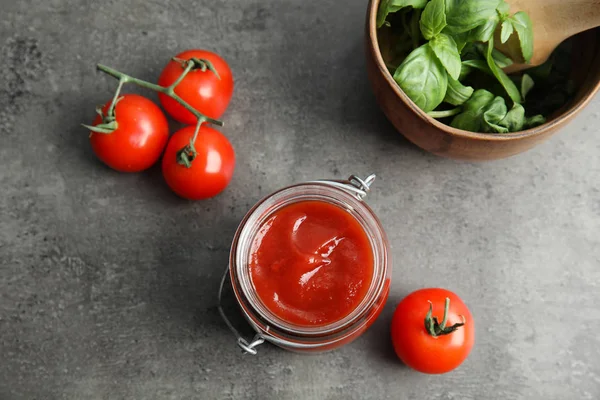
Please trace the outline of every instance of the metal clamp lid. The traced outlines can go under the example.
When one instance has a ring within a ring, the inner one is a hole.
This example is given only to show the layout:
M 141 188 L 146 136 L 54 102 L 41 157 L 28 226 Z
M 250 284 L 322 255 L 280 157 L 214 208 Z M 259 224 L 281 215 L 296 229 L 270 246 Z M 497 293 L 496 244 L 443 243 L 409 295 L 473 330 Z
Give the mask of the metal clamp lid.
M 257 355 L 256 347 L 264 343 L 267 337 L 258 331 L 251 341 L 246 340 L 232 324 L 222 308 L 222 295 L 225 283 L 229 274 L 230 266 L 228 265 L 225 270 L 219 286 L 218 297 L 218 310 L 224 322 L 235 336 L 237 340 L 237 345 L 243 350 L 244 354 Z M 372 174 L 363 180 L 352 174 L 347 180 L 319 180 L 306 183 L 324 183 L 348 191 L 361 201 L 370 191 L 370 187 L 376 178 L 376 174 Z
M 335 187 L 345 190 L 353 194 L 361 201 L 370 191 L 370 187 L 376 178 L 376 174 L 372 174 L 365 178 L 364 180 L 352 174 L 347 180 L 318 180 L 312 182 L 325 183 Z

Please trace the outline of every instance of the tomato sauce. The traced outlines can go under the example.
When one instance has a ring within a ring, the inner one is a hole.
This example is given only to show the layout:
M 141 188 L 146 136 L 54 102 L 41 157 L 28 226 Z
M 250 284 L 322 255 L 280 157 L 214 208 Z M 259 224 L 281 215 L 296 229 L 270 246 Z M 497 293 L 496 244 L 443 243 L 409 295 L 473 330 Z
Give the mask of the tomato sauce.
M 274 315 L 291 324 L 308 327 L 328 325 L 344 318 L 354 311 L 366 295 L 373 277 L 374 265 L 373 252 L 368 236 L 360 224 L 350 213 L 338 206 L 320 201 L 301 201 L 286 206 L 276 211 L 263 223 L 253 241 L 250 252 L 249 270 L 252 283 L 260 300 Z

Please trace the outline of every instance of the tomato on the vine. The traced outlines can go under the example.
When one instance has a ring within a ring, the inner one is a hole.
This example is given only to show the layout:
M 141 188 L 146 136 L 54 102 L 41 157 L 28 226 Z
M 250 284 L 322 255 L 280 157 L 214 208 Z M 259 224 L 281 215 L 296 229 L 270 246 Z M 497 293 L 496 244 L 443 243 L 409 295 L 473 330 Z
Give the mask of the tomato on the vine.
M 91 128 L 90 142 L 94 152 L 100 160 L 113 169 L 123 172 L 138 172 L 146 169 L 153 165 L 160 157 L 168 140 L 169 130 L 167 119 L 159 107 L 147 98 L 134 94 L 125 94 L 119 98 L 115 105 L 112 117 L 108 116 L 112 100 L 107 103 L 102 109 L 102 115 L 97 116 Z M 107 116 L 112 119 L 109 124 L 106 120 Z
M 225 111 L 232 97 L 234 84 L 232 73 L 226 61 L 215 53 L 205 50 L 189 50 L 179 54 L 166 65 L 159 78 L 158 84 L 167 87 L 173 84 L 181 75 L 185 68 L 184 62 L 193 58 L 210 62 L 217 74 L 209 69 L 192 69 L 175 88 L 175 93 L 196 110 L 213 119 L 219 119 Z M 175 100 L 166 94 L 160 93 L 159 98 L 167 113 L 180 122 L 192 125 L 196 123 L 197 119 L 194 115 Z
M 458 296 L 452 292 L 442 288 L 427 288 L 413 292 L 403 299 L 398 305 L 393 316 L 391 327 L 391 335 L 394 348 L 397 355 L 406 365 L 420 372 L 431 374 L 439 374 L 448 372 L 459 366 L 468 356 L 473 346 L 475 333 L 473 318 L 468 308 Z
M 195 132 L 195 127 L 190 126 L 177 131 L 168 142 L 162 161 L 162 169 L 164 178 L 171 189 L 181 197 L 192 200 L 204 199 L 215 196 L 224 190 L 232 179 L 235 166 L 235 152 L 228 139 L 218 131 L 203 124 L 194 143 L 193 149 L 189 146 Z M 186 158 L 188 165 L 182 162 L 182 158 Z

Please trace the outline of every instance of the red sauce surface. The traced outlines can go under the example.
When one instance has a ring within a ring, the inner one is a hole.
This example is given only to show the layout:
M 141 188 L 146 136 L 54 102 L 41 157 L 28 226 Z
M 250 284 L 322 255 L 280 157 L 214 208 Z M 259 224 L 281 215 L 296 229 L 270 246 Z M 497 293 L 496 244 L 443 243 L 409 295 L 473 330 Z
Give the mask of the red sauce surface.
M 341 320 L 352 312 L 364 298 L 372 280 L 374 263 L 371 245 L 367 235 L 357 220 L 349 213 L 340 207 L 319 201 L 301 201 L 287 206 L 277 211 L 262 225 L 252 243 L 249 266 L 250 276 L 258 296 L 265 306 L 280 319 L 292 324 L 306 326 L 326 325 Z

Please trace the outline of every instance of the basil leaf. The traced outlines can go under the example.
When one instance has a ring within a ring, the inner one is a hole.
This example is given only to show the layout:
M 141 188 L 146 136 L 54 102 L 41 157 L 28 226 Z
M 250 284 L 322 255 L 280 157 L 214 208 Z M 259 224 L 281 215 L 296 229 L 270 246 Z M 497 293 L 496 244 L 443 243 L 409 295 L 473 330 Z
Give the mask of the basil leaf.
M 497 10 L 503 20 L 507 17 L 510 10 L 510 5 L 504 0 L 502 0 L 498 6 L 497 5 Z
M 510 111 L 506 115 L 498 124 L 499 125 L 505 128 L 510 132 L 517 132 L 522 130 L 524 126 L 525 122 L 525 111 L 522 105 L 515 103 Z
M 453 119 L 450 125 L 455 128 L 475 132 L 481 131 L 483 120 L 483 114 L 485 109 L 494 99 L 494 95 L 485 89 L 480 89 L 475 91 L 471 97 L 463 106 L 464 111 Z
M 525 73 L 522 77 L 521 80 L 521 90 L 520 88 L 522 98 L 525 100 L 527 95 L 533 88 L 535 84 L 533 80 L 529 75 Z
M 403 8 L 407 7 L 411 7 L 415 9 L 421 9 L 425 7 L 428 1 L 429 0 L 382 0 L 379 7 L 376 20 L 378 28 L 384 25 L 386 19 L 388 14 L 397 12 Z
M 518 37 L 520 42 L 521 50 L 524 59 L 526 63 L 529 63 L 533 55 L 533 31 L 532 22 L 530 18 L 527 13 L 520 11 L 513 15 L 511 19 L 513 27 L 517 32 Z
M 452 127 L 472 132 L 479 132 L 481 127 L 482 122 L 481 117 L 472 113 L 464 112 L 455 116 L 450 125 Z
M 456 44 L 453 38 L 445 34 L 440 34 L 434 37 L 429 43 L 433 51 L 452 79 L 458 79 L 461 71 L 461 61 L 459 52 L 458 52 Z
M 505 55 L 500 51 L 495 48 L 492 51 L 492 57 L 498 67 L 503 68 L 507 67 L 513 64 L 512 59 Z M 474 47 L 484 59 L 487 57 L 487 46 L 482 43 L 475 43 Z
M 376 19 L 376 24 L 377 28 L 380 28 L 385 24 L 388 14 L 392 12 L 398 11 L 399 9 L 392 11 L 391 7 L 390 6 L 391 0 L 382 0 L 379 6 Z
M 545 123 L 546 121 L 545 117 L 541 115 L 536 115 L 525 119 L 525 124 L 524 124 L 526 128 L 530 128 L 538 126 Z
M 501 68 L 499 68 L 493 58 L 492 54 L 494 47 L 494 41 L 493 36 L 488 43 L 488 49 L 486 57 L 487 63 L 490 70 L 502 85 L 513 102 L 517 103 L 521 103 L 522 101 L 519 91 L 514 83 L 506 74 Z
M 445 4 L 445 0 L 431 0 L 425 7 L 421 16 L 420 26 L 423 36 L 426 40 L 430 40 L 439 34 L 446 25 Z
M 485 23 L 490 18 L 497 14 L 496 8 L 499 6 L 501 0 L 446 0 L 446 19 L 447 25 L 446 29 L 448 33 L 455 34 L 469 31 Z
M 493 75 L 486 61 L 480 60 L 466 60 L 462 62 L 463 67 L 471 68 L 479 70 L 490 75 Z
M 502 23 L 501 28 L 501 43 L 506 43 L 514 31 L 514 27 L 511 20 L 506 20 Z
M 483 116 L 483 131 L 487 133 L 491 132 L 502 133 L 508 133 L 508 129 L 505 127 L 498 124 L 504 119 L 507 114 L 507 107 L 505 101 L 502 97 L 498 96 L 493 99 L 493 100 L 485 109 Z
M 482 113 L 484 108 L 490 103 L 494 100 L 495 96 L 490 92 L 484 89 L 477 89 L 473 94 L 469 100 L 464 104 L 463 109 L 468 112 Z
M 513 60 L 508 57 L 501 52 L 494 48 L 492 52 L 492 57 L 496 63 L 500 68 L 505 68 L 513 64 Z
M 455 40 L 457 47 L 458 53 L 462 53 L 469 40 L 469 32 L 464 32 L 457 34 L 453 35 L 453 39 Z
M 428 43 L 411 52 L 394 74 L 394 79 L 402 89 L 423 111 L 428 112 L 434 110 L 444 99 L 447 88 L 447 74 L 440 62 L 431 49 Z
M 488 18 L 485 22 L 474 29 L 470 32 L 469 36 L 469 40 L 473 42 L 488 42 L 494 33 L 499 22 L 499 17 L 496 11 L 492 16 Z
M 473 68 L 467 65 L 463 62 L 462 64 L 461 62 L 461 72 L 459 76 L 459 81 L 463 81 L 472 71 Z
M 457 106 L 464 104 L 473 95 L 474 89 L 470 86 L 466 86 L 462 85 L 459 81 L 452 78 L 453 77 L 448 77 L 448 86 L 446 94 L 444 100 L 444 102 Z
M 483 112 L 483 109 L 490 103 L 491 103 L 495 96 L 490 92 L 484 89 L 477 89 L 473 94 L 470 99 L 466 102 L 463 108 L 466 111 L 477 112 L 475 113 Z

